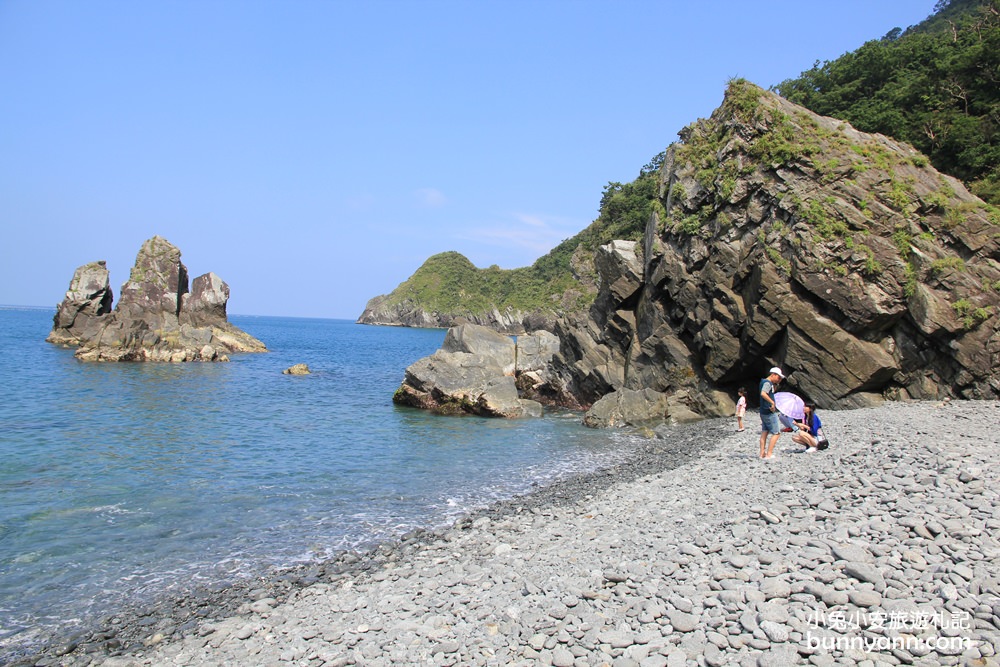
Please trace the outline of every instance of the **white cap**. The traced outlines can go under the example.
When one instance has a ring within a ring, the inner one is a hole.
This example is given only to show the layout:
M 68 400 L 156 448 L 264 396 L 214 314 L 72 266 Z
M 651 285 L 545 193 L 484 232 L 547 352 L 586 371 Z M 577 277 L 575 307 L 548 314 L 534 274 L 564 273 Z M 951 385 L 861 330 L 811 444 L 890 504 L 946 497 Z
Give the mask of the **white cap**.
M 769 372 L 769 374 L 776 374 L 784 380 L 785 376 L 779 367 L 772 367 Z

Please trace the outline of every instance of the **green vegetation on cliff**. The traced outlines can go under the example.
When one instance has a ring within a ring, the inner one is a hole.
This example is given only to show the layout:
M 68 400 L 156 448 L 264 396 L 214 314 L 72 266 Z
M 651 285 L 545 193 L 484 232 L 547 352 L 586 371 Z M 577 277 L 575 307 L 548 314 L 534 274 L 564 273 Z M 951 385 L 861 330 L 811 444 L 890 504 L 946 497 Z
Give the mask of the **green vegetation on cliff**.
M 495 265 L 485 269 L 479 269 L 460 253 L 452 251 L 432 256 L 406 281 L 397 287 L 390 295 L 390 303 L 408 302 L 418 304 L 426 311 L 457 314 L 471 312 L 482 312 L 509 307 L 520 310 L 531 310 L 544 307 L 554 295 L 559 296 L 572 285 L 572 276 L 568 270 L 543 278 L 534 267 L 505 270 Z
M 822 115 L 844 119 L 863 132 L 878 132 L 909 143 L 928 156 L 935 168 L 965 181 L 973 193 L 994 204 L 1000 204 L 1000 0 L 940 0 L 931 17 L 902 33 L 898 28 L 837 59 L 817 64 L 798 78 L 786 80 L 775 88 L 783 97 Z
M 599 216 L 592 224 L 575 236 L 565 240 L 546 255 L 537 260 L 533 266 L 541 278 L 555 277 L 570 271 L 570 259 L 579 247 L 591 253 L 598 247 L 613 240 L 641 240 L 646 224 L 655 204 L 657 191 L 657 173 L 663 161 L 665 153 L 661 152 L 642 168 L 638 177 L 630 183 L 610 182 L 605 186 L 600 203 Z

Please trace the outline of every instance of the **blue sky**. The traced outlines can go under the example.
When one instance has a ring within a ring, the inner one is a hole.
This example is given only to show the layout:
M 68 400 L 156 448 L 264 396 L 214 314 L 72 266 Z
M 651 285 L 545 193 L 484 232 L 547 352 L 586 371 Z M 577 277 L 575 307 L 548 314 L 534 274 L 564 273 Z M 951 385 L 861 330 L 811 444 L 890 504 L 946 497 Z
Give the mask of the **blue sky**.
M 226 1 L 0 0 L 0 223 L 4 232 L 0 262 L 0 304 L 52 307 L 62 299 L 76 266 L 106 259 L 116 299 L 143 240 L 159 234 L 178 246 L 191 277 L 213 270 L 231 286 L 229 313 L 356 319 L 370 297 L 389 292 L 434 253 L 457 249 L 479 267 L 528 265 L 595 219 L 602 188 L 610 181 L 631 181 L 646 162 L 672 142 L 680 129 L 719 106 L 727 80 L 742 76 L 765 88 L 931 14 L 936 0 L 614 1 Z

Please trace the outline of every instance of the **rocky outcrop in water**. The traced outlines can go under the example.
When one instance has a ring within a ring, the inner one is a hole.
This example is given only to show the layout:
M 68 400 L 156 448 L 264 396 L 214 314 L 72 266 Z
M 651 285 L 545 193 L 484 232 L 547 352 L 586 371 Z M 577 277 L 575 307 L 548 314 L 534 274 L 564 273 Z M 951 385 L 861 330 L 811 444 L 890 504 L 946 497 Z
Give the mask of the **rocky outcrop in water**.
M 543 384 L 547 381 L 537 373 L 550 361 L 556 345 L 555 337 L 547 332 L 520 336 L 516 343 L 512 338 L 478 325 L 466 324 L 449 329 L 441 349 L 430 356 L 419 360 L 406 369 L 404 381 L 393 397 L 396 403 L 429 410 L 443 414 L 470 414 L 495 417 L 522 417 L 539 416 L 543 413 L 540 403 L 520 396 L 514 377 L 534 378 L 534 382 Z
M 592 251 L 581 247 L 567 257 L 568 266 L 563 269 L 559 260 L 551 256 L 540 258 L 533 266 L 507 270 L 494 265 L 485 269 L 476 268 L 466 257 L 454 251 L 441 253 L 428 258 L 415 273 L 389 293 L 370 299 L 357 322 L 361 324 L 434 328 L 448 328 L 468 323 L 481 325 L 502 333 L 516 335 L 540 329 L 550 329 L 559 313 L 569 310 L 583 310 L 589 305 L 596 288 L 593 283 Z
M 181 252 L 162 237 L 155 236 L 143 244 L 127 282 L 123 284 L 118 305 L 111 311 L 112 296 L 107 268 L 102 260 L 77 268 L 64 301 L 57 308 L 52 330 L 46 340 L 60 345 L 77 346 L 76 358 L 87 361 L 226 361 L 230 353 L 267 351 L 263 343 L 229 323 L 227 319 L 226 306 L 230 293 L 228 285 L 213 272 L 195 278 L 189 290 L 188 270 L 180 260 Z
M 82 266 L 76 269 L 64 299 L 57 307 L 52 331 L 46 340 L 58 344 L 72 346 L 80 345 L 84 341 L 96 336 L 112 309 L 113 292 L 110 286 L 110 275 L 105 261 L 97 261 Z
M 388 295 L 381 295 L 373 298 L 368 302 L 364 311 L 356 322 L 360 324 L 425 328 L 448 328 L 465 324 L 471 324 L 487 327 L 498 332 L 513 334 L 523 333 L 529 328 L 543 326 L 551 322 L 552 318 L 539 313 L 528 313 L 511 308 L 500 309 L 492 308 L 483 312 L 467 312 L 459 314 L 427 310 L 414 302 L 393 302 Z

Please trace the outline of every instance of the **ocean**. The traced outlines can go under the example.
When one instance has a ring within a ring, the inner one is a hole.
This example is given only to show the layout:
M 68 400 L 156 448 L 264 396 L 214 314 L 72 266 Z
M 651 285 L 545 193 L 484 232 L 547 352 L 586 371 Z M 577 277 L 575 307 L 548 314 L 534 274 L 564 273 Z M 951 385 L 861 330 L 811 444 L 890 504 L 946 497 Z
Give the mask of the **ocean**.
M 514 420 L 438 416 L 391 403 L 408 365 L 440 348 L 445 331 L 361 326 L 347 320 L 230 316 L 231 322 L 265 342 L 270 353 L 234 355 L 228 364 L 78 363 L 71 351 L 44 342 L 52 324 L 53 309 L 0 307 L 0 375 L 4 380 L 0 442 L 0 657 L 88 626 L 128 604 L 145 603 L 329 557 L 343 550 L 364 549 L 416 528 L 442 526 L 466 513 L 577 474 L 611 465 L 626 458 L 638 443 L 624 434 L 583 428 L 580 414 L 549 410 L 542 419 Z M 298 362 L 310 365 L 311 376 L 288 376 L 281 371 Z

